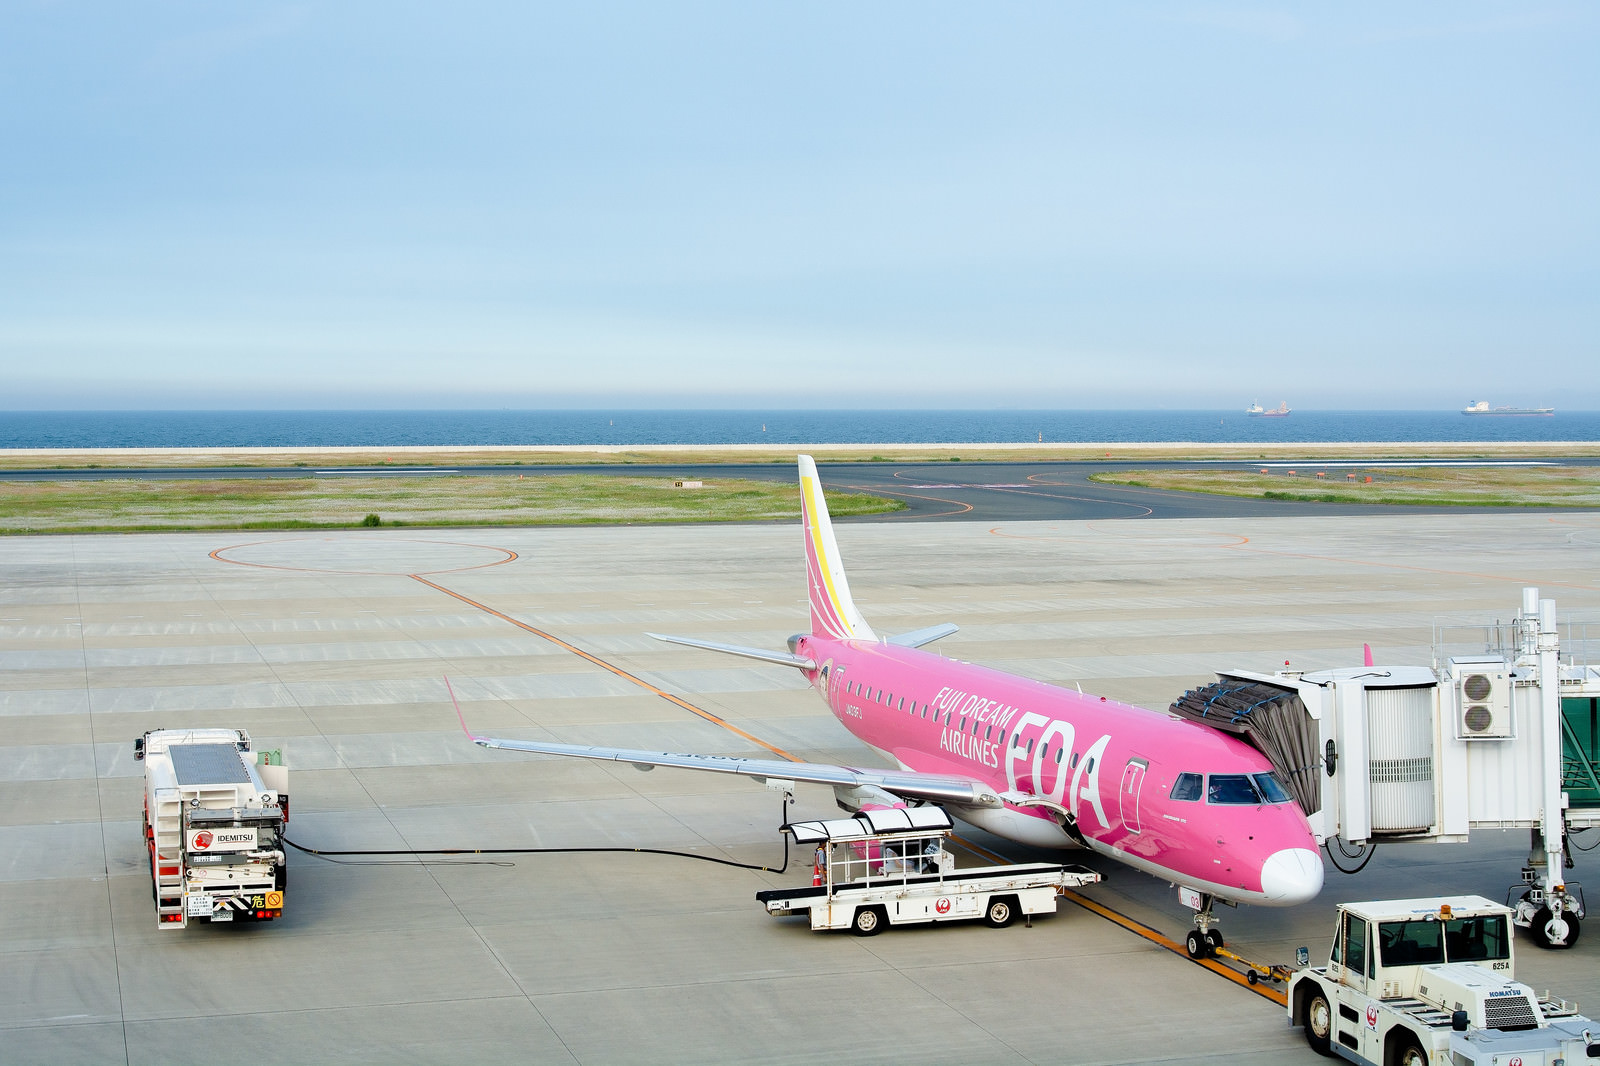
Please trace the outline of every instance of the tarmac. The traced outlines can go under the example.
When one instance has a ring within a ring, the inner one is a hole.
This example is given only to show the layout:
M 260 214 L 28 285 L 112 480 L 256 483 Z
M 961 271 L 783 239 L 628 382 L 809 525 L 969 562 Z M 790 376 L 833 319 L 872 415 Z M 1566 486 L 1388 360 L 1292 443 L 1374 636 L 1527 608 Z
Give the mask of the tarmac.
M 896 928 L 872 938 L 813 933 L 802 920 L 769 918 L 753 899 L 758 889 L 810 882 L 802 853 L 780 874 L 638 852 L 322 859 L 295 853 L 282 920 L 158 931 L 150 901 L 132 740 L 152 727 L 244 726 L 260 747 L 282 747 L 290 769 L 291 839 L 317 850 L 598 847 L 666 849 L 772 867 L 784 861 L 779 819 L 835 815 L 830 790 L 800 786 L 793 806 L 747 780 L 483 751 L 461 734 L 442 679 L 448 675 L 475 733 L 686 751 L 765 755 L 738 736 L 571 652 L 552 636 L 806 760 L 876 763 L 791 671 L 656 643 L 647 630 L 774 647 L 806 623 L 799 532 L 782 526 L 717 526 L 30 537 L 0 539 L 0 1063 L 373 1062 L 701 1063 L 706 1062 L 1131 1063 L 1320 1062 L 1276 1004 L 1078 906 L 999 931 L 975 924 Z M 858 605 L 884 634 L 954 620 L 963 630 L 939 645 L 947 654 L 1160 709 L 1220 668 L 1318 668 L 1359 663 L 1364 641 L 1381 664 L 1428 665 L 1435 624 L 1476 625 L 1515 614 L 1525 584 L 1555 598 L 1562 618 L 1600 620 L 1600 513 L 1475 514 L 850 524 L 836 530 Z M 1320 901 L 1294 909 L 1239 908 L 1222 916 L 1230 947 L 1250 958 L 1289 963 L 1298 945 L 1325 959 L 1335 901 L 1474 892 L 1502 899 L 1527 854 L 1526 833 L 1490 831 L 1463 845 L 1384 846 L 1361 875 L 1330 874 Z M 1175 938 L 1189 926 L 1172 888 L 1115 864 L 1071 853 L 1107 875 L 1084 895 Z M 1519 943 L 1519 978 L 1600 1011 L 1600 931 L 1564 952 Z M 964 829 L 962 837 L 1011 859 L 1042 855 Z M 1575 878 L 1592 877 L 1600 854 L 1579 854 Z

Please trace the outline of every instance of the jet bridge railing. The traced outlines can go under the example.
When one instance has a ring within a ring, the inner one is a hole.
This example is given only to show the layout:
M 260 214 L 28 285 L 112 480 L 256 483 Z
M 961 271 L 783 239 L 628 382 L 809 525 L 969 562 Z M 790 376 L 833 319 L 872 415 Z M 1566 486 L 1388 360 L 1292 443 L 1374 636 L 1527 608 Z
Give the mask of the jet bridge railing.
M 1452 657 L 1485 656 L 1504 659 L 1508 664 L 1533 661 L 1537 642 L 1537 620 L 1523 617 L 1475 625 L 1434 625 L 1432 641 L 1434 670 L 1442 672 Z M 1569 620 L 1558 626 L 1562 678 L 1591 676 L 1600 682 L 1600 623 Z

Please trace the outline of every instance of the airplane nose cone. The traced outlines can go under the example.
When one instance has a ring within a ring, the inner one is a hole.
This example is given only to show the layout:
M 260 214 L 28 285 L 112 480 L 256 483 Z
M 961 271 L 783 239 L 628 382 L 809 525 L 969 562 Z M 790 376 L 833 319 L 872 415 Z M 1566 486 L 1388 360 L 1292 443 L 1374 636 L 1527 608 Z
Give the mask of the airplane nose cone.
M 1263 864 L 1261 876 L 1263 893 L 1271 905 L 1289 906 L 1307 902 L 1316 897 L 1322 888 L 1324 877 L 1324 869 L 1318 852 L 1303 848 L 1281 850 L 1271 855 Z

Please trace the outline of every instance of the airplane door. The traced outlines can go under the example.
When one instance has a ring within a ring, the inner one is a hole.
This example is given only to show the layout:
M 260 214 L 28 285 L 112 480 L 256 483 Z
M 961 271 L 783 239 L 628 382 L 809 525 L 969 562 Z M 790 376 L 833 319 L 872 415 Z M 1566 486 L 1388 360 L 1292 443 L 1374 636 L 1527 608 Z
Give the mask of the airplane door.
M 1146 759 L 1134 758 L 1127 763 L 1122 778 L 1120 789 L 1120 805 L 1122 822 L 1126 831 L 1132 834 L 1140 833 L 1142 829 L 1139 811 L 1140 792 L 1148 765 Z

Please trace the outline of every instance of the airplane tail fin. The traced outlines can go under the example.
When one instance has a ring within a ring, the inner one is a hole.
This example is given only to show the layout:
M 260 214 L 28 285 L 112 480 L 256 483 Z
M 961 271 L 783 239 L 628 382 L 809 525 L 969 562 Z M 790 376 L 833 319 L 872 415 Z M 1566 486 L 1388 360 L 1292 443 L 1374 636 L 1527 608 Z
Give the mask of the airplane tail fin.
M 875 640 L 876 636 L 857 610 L 851 597 L 813 457 L 803 454 L 798 457 L 809 596 L 813 635 L 839 639 Z

